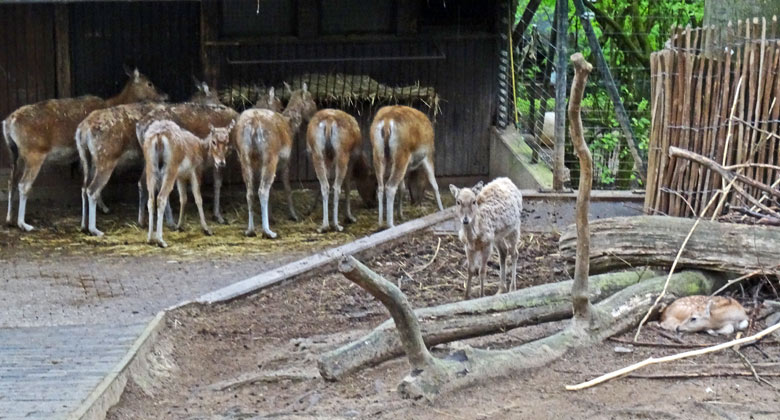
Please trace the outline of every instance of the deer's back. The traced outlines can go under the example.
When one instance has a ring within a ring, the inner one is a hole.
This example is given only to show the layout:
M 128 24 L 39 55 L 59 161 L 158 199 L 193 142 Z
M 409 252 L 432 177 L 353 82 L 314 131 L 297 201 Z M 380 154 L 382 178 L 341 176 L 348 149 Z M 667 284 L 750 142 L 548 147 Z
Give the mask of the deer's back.
M 480 192 L 477 197 L 479 222 L 484 229 L 497 235 L 515 229 L 520 225 L 522 213 L 522 195 L 520 191 L 510 179 L 501 177 L 494 180 L 487 184 Z
M 52 99 L 21 107 L 9 115 L 6 120 L 13 139 L 22 151 L 48 152 L 55 148 L 75 148 L 74 135 L 80 122 L 89 115 L 89 113 L 106 105 L 104 100 L 95 96 L 83 96 L 75 98 Z
M 316 139 L 320 123 L 325 124 L 324 130 L 328 133 L 332 133 L 333 126 L 335 125 L 339 137 L 335 139 L 330 135 L 326 135 L 326 142 L 338 141 L 340 150 L 351 151 L 359 151 L 362 144 L 362 139 L 359 126 L 354 117 L 344 111 L 333 109 L 323 109 L 314 114 L 309 123 L 307 129 L 307 146 L 310 151 L 320 148 Z M 333 143 L 329 145 L 325 144 L 323 148 L 333 147 Z
M 729 323 L 738 323 L 747 319 L 747 314 L 743 306 L 733 298 L 728 297 L 695 295 L 677 299 L 664 310 L 661 316 L 661 326 L 667 329 L 673 330 L 688 320 L 692 315 L 701 313 L 705 311 L 708 304 L 712 301 L 710 308 L 710 320 L 700 329 L 717 329 Z
M 432 152 L 434 149 L 434 133 L 432 124 L 426 115 L 419 110 L 406 106 L 397 105 L 393 106 L 386 106 L 379 109 L 371 125 L 371 133 L 372 141 L 375 141 L 375 137 L 376 129 L 381 122 L 386 129 L 392 121 L 397 133 L 400 142 L 399 149 L 405 149 L 411 153 L 419 149 L 424 148 Z
M 79 126 L 80 142 L 86 142 L 91 154 L 98 159 L 114 159 L 126 152 L 140 152 L 136 135 L 136 125 L 147 113 L 161 109 L 166 105 L 154 103 L 132 103 L 93 111 Z

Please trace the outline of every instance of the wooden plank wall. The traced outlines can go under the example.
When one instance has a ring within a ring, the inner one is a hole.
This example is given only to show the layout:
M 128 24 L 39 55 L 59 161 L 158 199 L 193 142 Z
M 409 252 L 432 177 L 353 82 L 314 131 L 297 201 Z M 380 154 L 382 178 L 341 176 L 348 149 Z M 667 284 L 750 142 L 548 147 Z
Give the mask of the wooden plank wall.
M 0 40 L 4 40 L 0 46 L 0 121 L 20 106 L 55 97 L 56 93 L 56 75 L 54 33 L 54 6 L 43 4 L 0 4 Z M 11 165 L 3 139 L 0 143 L 0 167 L 5 168 Z
M 652 122 L 645 213 L 685 216 L 722 214 L 728 204 L 740 204 L 741 197 L 730 193 L 725 201 L 714 195 L 725 187 L 721 177 L 708 169 L 688 160 L 671 158 L 668 153 L 669 146 L 680 147 L 710 158 L 726 166 L 735 165 L 737 171 L 763 183 L 777 187 L 780 161 L 780 138 L 775 135 L 780 114 L 780 74 L 780 44 L 777 18 L 740 21 L 724 33 L 711 28 L 678 28 L 666 49 L 651 55 L 652 90 L 651 95 Z M 755 198 L 761 199 L 762 194 L 754 189 L 747 188 Z

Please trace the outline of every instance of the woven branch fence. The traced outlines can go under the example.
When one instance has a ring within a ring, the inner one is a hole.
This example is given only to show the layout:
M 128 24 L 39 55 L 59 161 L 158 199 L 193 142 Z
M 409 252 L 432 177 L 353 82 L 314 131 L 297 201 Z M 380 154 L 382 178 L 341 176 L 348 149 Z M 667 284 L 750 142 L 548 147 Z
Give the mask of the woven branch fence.
M 676 28 L 665 49 L 651 54 L 651 112 L 652 116 L 645 207 L 646 213 L 686 217 L 701 214 L 716 192 L 726 188 L 720 176 L 697 163 L 669 156 L 669 146 L 676 146 L 702 155 L 760 182 L 777 188 L 780 160 L 780 137 L 776 136 L 780 114 L 780 103 L 775 103 L 780 94 L 780 35 L 777 18 L 741 21 L 724 31 L 713 28 Z M 728 196 L 726 203 L 739 206 L 744 198 L 733 193 Z M 716 202 L 707 210 L 708 216 L 725 209 Z M 745 187 L 749 194 L 760 199 L 761 191 Z

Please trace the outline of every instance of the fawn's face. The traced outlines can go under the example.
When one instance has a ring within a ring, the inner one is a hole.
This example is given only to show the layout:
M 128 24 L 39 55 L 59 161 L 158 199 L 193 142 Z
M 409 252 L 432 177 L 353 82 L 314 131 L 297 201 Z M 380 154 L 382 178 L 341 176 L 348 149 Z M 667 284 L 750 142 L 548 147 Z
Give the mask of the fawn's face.
M 216 91 L 210 88 L 206 82 L 200 82 L 195 85 L 197 90 L 190 99 L 190 101 L 195 103 L 207 105 L 221 105 L 221 102 Z
M 472 188 L 458 188 L 453 185 L 450 185 L 450 190 L 453 196 L 456 200 L 456 212 L 463 225 L 468 225 L 473 222 L 475 216 L 478 209 L 478 203 L 477 201 L 478 195 L 482 188 L 482 184 L 481 182 Z
M 712 321 L 711 316 L 711 312 L 712 300 L 703 309 L 699 310 L 693 311 L 690 316 L 681 323 L 677 328 L 678 331 L 687 332 L 693 332 L 705 330 L 710 327 Z
M 209 153 L 216 167 L 221 168 L 226 165 L 226 157 L 229 150 L 229 143 L 230 133 L 235 124 L 234 120 L 229 126 L 225 127 L 217 128 L 210 125 L 210 132 L 207 138 L 209 145 Z

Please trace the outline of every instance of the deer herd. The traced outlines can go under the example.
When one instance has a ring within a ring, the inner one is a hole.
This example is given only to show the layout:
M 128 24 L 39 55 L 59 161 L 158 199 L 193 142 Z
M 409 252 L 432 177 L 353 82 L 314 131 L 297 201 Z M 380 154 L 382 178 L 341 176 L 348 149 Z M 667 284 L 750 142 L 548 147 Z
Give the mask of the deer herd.
M 370 204 L 376 200 L 379 204 L 381 227 L 385 200 L 387 204 L 387 227 L 394 226 L 393 211 L 396 192 L 407 174 L 420 167 L 428 184 L 433 189 L 439 209 L 443 209 L 433 169 L 434 138 L 432 124 L 423 113 L 406 106 L 385 106 L 379 110 L 371 127 L 374 171 L 362 151 L 363 140 L 357 121 L 351 115 L 336 109 L 318 109 L 305 83 L 292 93 L 285 108 L 272 87 L 253 106 L 241 113 L 221 104 L 216 93 L 205 84 L 196 81 L 197 91 L 186 103 L 166 104 L 167 96 L 160 92 L 148 78 L 135 69 L 126 71 L 129 79 L 120 93 L 108 99 L 91 96 L 49 100 L 21 107 L 9 115 L 2 123 L 3 135 L 11 155 L 7 223 L 28 232 L 34 229 L 25 219 L 27 200 L 33 184 L 44 162 L 65 163 L 80 161 L 83 174 L 81 230 L 96 236 L 104 236 L 97 226 L 97 209 L 109 212 L 100 196 L 116 168 L 144 167 L 138 184 L 139 200 L 138 224 L 149 226 L 147 241 L 166 248 L 162 233 L 163 218 L 172 226 L 174 217 L 167 199 L 175 185 L 179 193 L 179 217 L 176 227 L 182 228 L 188 184 L 199 212 L 201 228 L 206 235 L 212 234 L 206 222 L 200 188 L 204 171 L 213 170 L 214 184 L 213 217 L 219 223 L 225 223 L 220 207 L 222 172 L 230 152 L 236 151 L 246 189 L 248 216 L 247 236 L 255 236 L 253 205 L 256 192 L 260 207 L 262 233 L 269 238 L 277 237 L 269 222 L 269 193 L 276 176 L 280 172 L 290 218 L 298 221 L 289 180 L 289 160 L 299 131 L 305 131 L 305 143 L 321 187 L 323 222 L 319 232 L 330 230 L 329 207 L 329 172 L 333 173 L 332 227 L 340 232 L 343 228 L 339 222 L 339 201 L 342 185 L 346 186 L 346 220 L 354 223 L 350 200 L 353 180 L 362 199 Z M 420 174 L 410 176 L 411 196 L 419 201 Z M 19 194 L 15 221 L 13 212 L 15 191 Z M 385 188 L 386 159 L 390 174 Z

